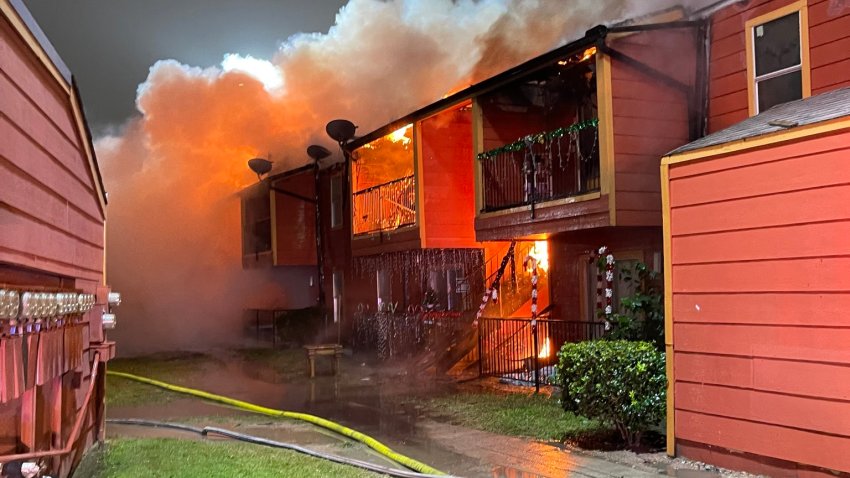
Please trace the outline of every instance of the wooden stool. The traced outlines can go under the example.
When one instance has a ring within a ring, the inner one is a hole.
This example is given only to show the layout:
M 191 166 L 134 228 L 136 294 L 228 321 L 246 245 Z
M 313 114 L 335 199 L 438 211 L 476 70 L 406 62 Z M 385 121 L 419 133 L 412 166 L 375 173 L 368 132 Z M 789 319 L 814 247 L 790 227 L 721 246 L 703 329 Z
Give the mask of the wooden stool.
M 309 378 L 315 378 L 315 357 L 320 356 L 327 356 L 332 357 L 332 366 L 333 374 L 336 375 L 339 368 L 339 358 L 342 354 L 343 346 L 336 344 L 319 344 L 315 345 L 309 345 L 303 346 L 307 354 Z

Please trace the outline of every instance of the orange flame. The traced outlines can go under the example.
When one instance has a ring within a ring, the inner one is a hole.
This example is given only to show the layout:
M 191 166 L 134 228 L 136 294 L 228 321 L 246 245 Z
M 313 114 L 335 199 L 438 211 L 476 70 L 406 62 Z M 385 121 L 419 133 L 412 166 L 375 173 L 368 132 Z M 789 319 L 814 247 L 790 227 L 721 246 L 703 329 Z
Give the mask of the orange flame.
M 548 336 L 544 341 L 543 345 L 539 354 L 538 353 L 538 358 L 547 358 L 551 355 L 551 349 L 550 340 Z
M 396 143 L 400 142 L 405 145 L 411 141 L 409 134 L 413 124 L 409 124 L 405 126 L 394 131 L 387 136 L 387 138 Z
M 529 252 L 529 255 L 537 260 L 537 264 L 538 268 L 544 271 L 548 271 L 549 267 L 549 262 L 548 245 L 547 241 L 535 241 L 534 244 Z

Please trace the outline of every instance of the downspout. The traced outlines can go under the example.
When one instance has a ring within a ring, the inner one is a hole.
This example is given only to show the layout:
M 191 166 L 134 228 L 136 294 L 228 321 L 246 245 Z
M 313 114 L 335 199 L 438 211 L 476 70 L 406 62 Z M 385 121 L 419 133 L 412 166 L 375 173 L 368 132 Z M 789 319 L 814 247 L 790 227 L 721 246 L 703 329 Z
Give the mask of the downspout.
M 324 253 L 322 237 L 322 230 L 320 206 L 320 171 L 319 160 L 316 159 L 314 165 L 314 182 L 315 204 L 315 224 L 316 246 L 318 275 L 317 279 L 318 283 L 318 302 L 325 333 L 327 333 L 328 321 L 328 316 L 326 308 L 326 303 L 324 281 Z
M 699 126 L 698 133 L 698 137 L 702 137 L 708 134 L 709 96 L 710 55 L 711 51 L 711 28 L 712 22 L 708 19 L 704 19 L 698 33 L 702 35 L 702 48 L 700 49 L 701 61 L 701 65 L 698 65 L 697 80 L 697 93 L 700 100 L 698 122 Z

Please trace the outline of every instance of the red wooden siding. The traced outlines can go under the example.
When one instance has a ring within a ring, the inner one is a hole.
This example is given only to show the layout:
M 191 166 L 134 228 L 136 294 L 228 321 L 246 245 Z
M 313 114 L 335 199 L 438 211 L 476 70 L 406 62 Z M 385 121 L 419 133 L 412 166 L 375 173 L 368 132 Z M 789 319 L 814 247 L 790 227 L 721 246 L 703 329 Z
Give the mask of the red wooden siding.
M 271 214 L 275 217 L 272 247 L 277 255 L 274 265 L 316 265 L 316 215 L 315 205 L 298 198 L 272 191 L 275 196 L 275 209 Z M 274 187 L 310 198 L 315 197 L 315 186 L 314 171 L 311 169 L 277 180 L 273 183 Z
M 850 207 L 850 173 L 845 162 L 850 150 L 850 131 L 707 160 L 670 166 L 671 241 L 676 439 L 686 441 L 685 453 L 707 445 L 827 469 L 850 472 L 850 361 L 850 322 L 846 313 L 850 305 Z M 727 460 L 722 453 L 714 458 Z
M 748 100 L 746 70 L 747 59 L 744 26 L 747 21 L 791 4 L 793 0 L 757 0 L 732 5 L 722 10 L 712 18 L 709 90 L 709 132 L 720 130 L 748 117 Z M 850 86 L 850 7 L 841 3 L 828 0 L 808 0 L 809 49 L 811 77 L 811 91 L 813 95 L 845 86 Z
M 0 222 L 4 231 L 0 236 L 0 261 L 65 276 L 96 282 L 102 279 L 104 246 L 103 227 L 104 214 L 101 210 L 93 175 L 73 116 L 70 98 L 13 30 L 4 17 L 0 22 L 0 133 L 0 180 Z
M 632 226 L 661 225 L 660 182 L 658 172 L 659 156 L 689 141 L 688 96 L 653 77 L 614 57 L 612 64 L 613 129 L 614 133 L 616 208 L 616 225 Z M 687 85 L 694 83 L 695 47 L 695 33 L 690 30 L 650 32 L 632 35 L 609 42 L 612 48 Z
M 423 246 L 430 248 L 450 248 L 477 247 L 473 225 L 475 213 L 471 112 L 469 107 L 444 112 L 422 121 L 420 131 L 421 153 L 419 159 L 422 164 L 419 186 L 425 203 L 421 205 L 420 216 L 424 229 Z
M 102 351 L 101 360 L 106 362 L 114 353 L 114 343 L 105 345 L 100 317 L 104 300 L 104 211 L 97 182 L 98 178 L 88 155 L 86 132 L 80 132 L 73 87 L 53 76 L 35 53 L 42 47 L 28 37 L 28 31 L 17 29 L 4 13 L 0 13 L 0 285 L 17 290 L 36 288 L 71 290 L 99 294 L 99 306 L 88 313 L 87 321 L 79 326 L 83 334 L 82 354 L 77 370 L 55 376 L 41 385 L 29 385 L 20 398 L 0 405 L 0 450 L 5 453 L 55 448 L 56 436 L 64 444 L 79 410 L 84 418 L 82 434 L 75 452 L 51 462 L 50 475 L 66 477 L 70 469 L 101 431 L 103 376 L 98 377 L 89 410 L 80 410 L 83 399 L 92 381 L 92 361 L 97 350 Z M 19 7 L 1 0 L 4 4 L 3 12 L 12 11 L 12 16 Z M 63 332 L 59 330 L 30 335 L 43 338 Z M 56 355 L 49 353 L 37 360 L 52 360 Z M 75 372 L 80 374 L 76 386 L 72 379 Z M 12 370 L 7 363 L 2 375 Z

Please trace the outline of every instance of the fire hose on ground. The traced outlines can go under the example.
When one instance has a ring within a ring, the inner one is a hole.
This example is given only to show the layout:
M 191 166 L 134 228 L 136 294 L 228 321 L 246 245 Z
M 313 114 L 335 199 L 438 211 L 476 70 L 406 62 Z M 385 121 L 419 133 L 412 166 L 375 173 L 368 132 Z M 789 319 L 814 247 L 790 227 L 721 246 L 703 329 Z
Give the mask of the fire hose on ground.
M 304 413 L 273 409 L 231 398 L 203 391 L 175 385 L 160 381 L 123 372 L 107 371 L 107 375 L 128 379 L 158 387 L 175 392 L 190 395 L 263 415 L 304 421 L 332 431 L 360 442 L 393 461 L 424 475 L 439 475 L 446 476 L 443 472 L 397 452 L 370 436 L 332 421 L 316 416 Z
M 291 450 L 314 457 L 328 460 L 334 462 L 352 466 L 399 478 L 447 478 L 446 475 L 423 474 L 418 472 L 391 468 L 364 461 L 332 454 L 320 452 L 294 444 L 277 441 L 216 427 L 210 427 L 198 428 L 183 424 L 139 419 L 106 419 L 107 423 L 126 425 L 143 426 L 158 428 L 166 428 L 196 433 L 203 436 L 216 435 L 249 443 Z

